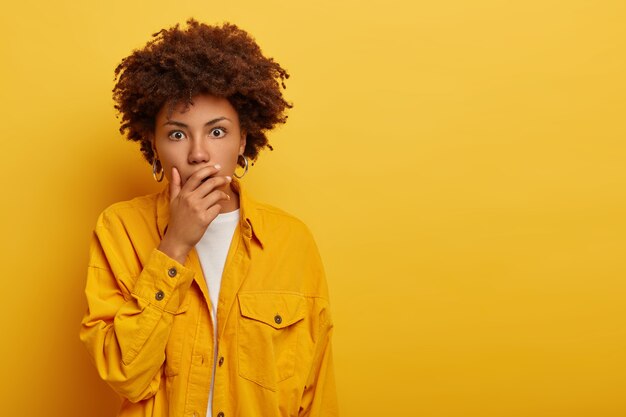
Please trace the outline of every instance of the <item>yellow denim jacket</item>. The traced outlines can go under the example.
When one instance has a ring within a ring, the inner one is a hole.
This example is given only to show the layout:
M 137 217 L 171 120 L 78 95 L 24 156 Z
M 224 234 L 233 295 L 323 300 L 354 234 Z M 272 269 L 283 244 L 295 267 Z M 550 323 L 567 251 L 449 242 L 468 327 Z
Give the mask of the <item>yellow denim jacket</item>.
M 192 250 L 183 266 L 156 249 L 165 232 L 169 215 L 169 190 L 112 205 L 100 215 L 91 242 L 86 289 L 88 308 L 82 321 L 80 337 L 86 346 L 100 376 L 124 399 L 118 416 L 187 416 L 202 417 L 206 416 L 212 372 L 216 369 L 212 409 L 214 417 L 334 416 L 338 415 L 331 352 L 332 323 L 324 271 L 314 240 L 304 224 L 284 211 L 250 200 L 235 179 L 231 185 L 240 197 L 240 218 L 226 260 L 217 309 L 218 340 L 215 345 L 210 300 L 197 253 Z M 215 365 L 214 346 L 218 346 Z

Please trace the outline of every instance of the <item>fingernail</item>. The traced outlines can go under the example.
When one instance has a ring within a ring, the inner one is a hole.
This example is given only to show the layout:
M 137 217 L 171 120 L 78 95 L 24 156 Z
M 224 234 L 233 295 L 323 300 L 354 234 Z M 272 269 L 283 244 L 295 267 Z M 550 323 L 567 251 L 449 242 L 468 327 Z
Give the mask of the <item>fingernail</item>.
M 232 181 L 232 178 L 230 176 L 226 176 L 226 178 L 229 180 L 227 181 Z
M 217 169 L 221 169 L 221 165 L 217 164 L 213 166 Z

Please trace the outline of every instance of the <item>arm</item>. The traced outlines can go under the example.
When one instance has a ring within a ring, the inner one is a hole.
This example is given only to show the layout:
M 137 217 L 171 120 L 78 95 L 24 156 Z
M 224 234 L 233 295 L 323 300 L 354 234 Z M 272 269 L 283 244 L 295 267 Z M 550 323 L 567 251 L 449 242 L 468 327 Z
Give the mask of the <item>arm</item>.
M 336 395 L 336 389 L 334 376 L 331 341 L 333 326 L 329 311 L 326 307 L 320 314 L 320 329 L 315 348 L 313 362 L 304 391 L 301 403 L 299 417 L 332 417 L 338 415 L 338 407 Z
M 175 314 L 179 311 L 193 279 L 193 271 L 182 266 L 189 252 L 221 209 L 219 202 L 230 197 L 217 187 L 230 183 L 231 177 L 217 176 L 204 180 L 219 171 L 219 165 L 197 170 L 181 188 L 181 177 L 176 169 L 172 167 L 172 180 L 170 184 L 170 207 L 168 231 L 161 242 L 156 242 L 150 231 L 139 227 L 147 221 L 140 216 L 127 224 L 117 215 L 115 210 L 107 211 L 99 218 L 91 245 L 86 291 L 88 310 L 83 319 L 80 337 L 85 344 L 100 375 L 116 392 L 133 402 L 152 397 L 158 390 L 165 361 L 165 351 Z M 150 245 L 155 245 L 149 254 Z
M 334 374 L 331 339 L 334 327 L 330 310 L 327 282 L 323 265 L 317 246 L 309 231 L 310 243 L 307 251 L 308 255 L 302 269 L 309 272 L 317 286 L 317 292 L 322 296 L 316 299 L 316 308 L 317 332 L 311 369 L 307 378 L 301 402 L 299 417 L 333 417 L 339 415 Z
M 116 244 L 116 237 L 121 231 L 113 232 L 102 226 L 102 217 L 92 239 L 86 287 L 88 309 L 82 321 L 80 337 L 90 354 L 99 374 L 116 392 L 134 402 L 153 396 L 158 389 L 165 360 L 165 347 L 168 340 L 174 313 L 178 310 L 193 279 L 193 272 L 156 249 L 151 252 L 140 273 L 135 277 L 122 266 L 128 264 L 121 258 L 125 254 L 117 246 L 133 246 L 127 241 Z M 169 272 L 171 268 L 177 269 L 174 278 Z M 131 252 L 125 255 L 131 258 L 137 255 Z

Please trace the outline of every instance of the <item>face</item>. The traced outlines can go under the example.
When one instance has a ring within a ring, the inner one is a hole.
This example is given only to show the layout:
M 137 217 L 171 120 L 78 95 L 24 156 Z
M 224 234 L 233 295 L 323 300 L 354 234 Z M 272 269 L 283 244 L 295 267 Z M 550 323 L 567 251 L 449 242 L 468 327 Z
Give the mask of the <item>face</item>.
M 171 181 L 172 167 L 176 167 L 180 174 L 183 186 L 191 174 L 203 167 L 219 164 L 221 168 L 218 175 L 223 176 L 232 176 L 237 165 L 238 155 L 243 154 L 246 142 L 245 133 L 240 128 L 238 115 L 236 111 L 227 99 L 209 95 L 198 95 L 192 99 L 193 104 L 186 108 L 184 103 L 176 106 L 171 114 L 168 114 L 168 105 L 164 105 L 157 115 L 153 139 L 155 154 L 160 160 L 167 178 Z

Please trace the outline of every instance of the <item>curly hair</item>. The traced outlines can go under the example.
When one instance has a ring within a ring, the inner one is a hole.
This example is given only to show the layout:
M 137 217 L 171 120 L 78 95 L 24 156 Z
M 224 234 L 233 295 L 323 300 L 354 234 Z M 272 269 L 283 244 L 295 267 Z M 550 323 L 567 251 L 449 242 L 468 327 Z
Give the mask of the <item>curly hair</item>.
M 244 154 L 253 161 L 257 158 L 259 151 L 267 146 L 272 151 L 265 132 L 287 121 L 286 110 L 293 106 L 282 97 L 282 89 L 286 89 L 284 80 L 289 78 L 289 73 L 271 58 L 263 56 L 260 48 L 250 35 L 233 24 L 225 23 L 221 26 L 208 26 L 192 18 L 187 20 L 187 30 L 179 30 L 179 25 L 155 33 L 143 49 L 135 50 L 119 64 L 115 70 L 116 84 L 112 91 L 117 113 L 122 115 L 120 133 L 126 134 L 128 140 L 140 142 L 141 151 L 148 162 L 153 163 L 154 155 L 149 134 L 154 131 L 156 116 L 162 107 L 167 104 L 171 113 L 177 103 L 192 104 L 192 97 L 201 94 L 209 94 L 227 99 L 238 113 L 241 128 L 248 133 Z

